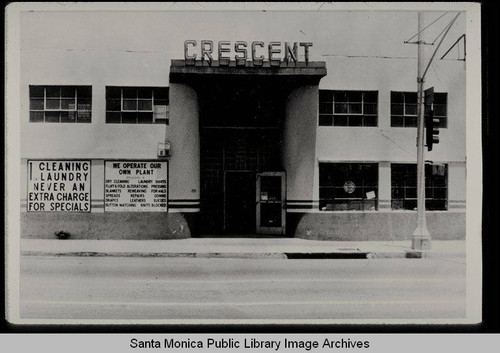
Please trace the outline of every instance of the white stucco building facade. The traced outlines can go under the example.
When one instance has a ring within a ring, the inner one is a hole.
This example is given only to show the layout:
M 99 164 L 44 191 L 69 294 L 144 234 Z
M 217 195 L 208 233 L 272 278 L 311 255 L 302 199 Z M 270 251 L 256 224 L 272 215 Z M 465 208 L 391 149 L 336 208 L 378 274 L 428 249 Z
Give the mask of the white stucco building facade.
M 204 12 L 32 12 L 21 13 L 20 109 L 21 147 L 21 237 L 52 238 L 57 231 L 68 231 L 74 239 L 169 239 L 211 235 L 262 234 L 331 240 L 409 240 L 416 224 L 414 168 L 416 161 L 416 46 L 403 43 L 417 32 L 417 12 Z M 434 112 L 441 120 L 440 143 L 424 156 L 428 163 L 427 217 L 429 230 L 435 239 L 463 239 L 465 235 L 466 173 L 465 63 L 455 59 L 435 60 L 426 78 L 426 88 L 433 86 L 436 93 Z M 57 190 L 56 178 L 76 178 L 75 168 L 84 168 L 89 177 L 77 185 L 65 183 L 66 190 Z M 465 18 L 461 15 L 450 31 L 446 44 L 452 44 L 465 30 Z M 200 60 L 203 39 L 213 41 L 213 62 Z M 236 42 L 245 42 L 247 57 L 240 66 L 236 62 Z M 218 42 L 228 41 L 229 65 L 221 64 Z M 286 61 L 287 43 L 297 43 L 297 58 Z M 447 23 L 446 17 L 426 34 L 431 41 Z M 185 40 L 197 42 L 188 48 L 188 56 L 197 53 L 196 65 L 185 60 Z M 439 17 L 440 13 L 426 13 L 427 24 Z M 76 192 L 76 202 L 62 194 Z M 269 50 L 276 60 L 277 64 L 269 63 Z M 128 168 L 136 178 L 119 172 Z M 310 43 L 307 55 L 300 43 Z M 254 57 L 265 57 L 261 66 Z M 61 209 L 50 209 L 59 201 Z M 140 183 L 149 185 L 138 192 Z

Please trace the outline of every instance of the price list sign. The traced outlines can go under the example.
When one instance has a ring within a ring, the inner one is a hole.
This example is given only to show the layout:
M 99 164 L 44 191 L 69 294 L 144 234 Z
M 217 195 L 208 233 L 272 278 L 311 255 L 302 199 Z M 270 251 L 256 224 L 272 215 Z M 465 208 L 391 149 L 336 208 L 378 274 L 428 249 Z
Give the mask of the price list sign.
M 167 161 L 105 161 L 105 212 L 167 212 L 168 187 L 167 178 Z

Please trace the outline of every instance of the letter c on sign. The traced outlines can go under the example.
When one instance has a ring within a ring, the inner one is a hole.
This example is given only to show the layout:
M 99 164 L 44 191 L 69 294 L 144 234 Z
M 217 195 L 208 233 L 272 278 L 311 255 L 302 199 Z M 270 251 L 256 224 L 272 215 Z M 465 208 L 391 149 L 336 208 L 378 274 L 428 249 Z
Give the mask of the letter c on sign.
M 191 45 L 194 47 L 196 46 L 196 41 L 194 40 L 186 40 L 184 43 L 184 52 L 185 60 L 186 62 L 190 61 L 194 62 L 197 56 L 196 53 L 190 56 L 188 52 L 189 50 L 188 46 Z
M 252 59 L 255 66 L 261 66 L 263 62 L 265 56 L 261 55 L 257 57 L 256 54 L 256 47 L 259 46 L 262 48 L 264 47 L 264 43 L 261 41 L 256 41 L 252 42 Z

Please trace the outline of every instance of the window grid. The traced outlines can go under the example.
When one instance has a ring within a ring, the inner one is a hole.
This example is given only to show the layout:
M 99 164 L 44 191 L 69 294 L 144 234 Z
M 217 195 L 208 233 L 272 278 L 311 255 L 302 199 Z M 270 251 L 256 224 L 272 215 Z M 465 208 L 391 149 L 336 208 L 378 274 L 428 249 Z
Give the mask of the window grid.
M 319 201 L 319 210 L 324 211 L 366 210 L 378 210 L 378 163 L 320 163 L 319 168 L 320 178 Z M 354 185 L 353 190 L 347 190 L 351 181 Z
M 347 91 L 325 90 L 320 90 L 319 95 L 319 126 L 353 126 L 376 127 L 378 114 L 378 91 Z
M 417 92 L 397 92 L 391 91 L 391 127 L 417 127 Z M 434 117 L 440 119 L 440 128 L 447 128 L 447 93 L 434 93 L 434 102 L 431 106 L 434 111 Z
M 29 86 L 30 92 L 30 122 L 81 123 L 91 123 L 92 97 L 91 86 Z
M 150 124 L 154 123 L 161 124 L 169 124 L 168 113 L 168 87 L 122 87 L 108 86 L 106 89 L 106 123 L 127 124 Z M 165 106 L 165 117 L 156 117 L 155 110 Z M 119 90 L 119 97 L 116 97 L 117 90 Z
M 393 210 L 403 209 L 406 210 L 416 210 L 417 206 L 417 168 L 416 164 L 391 164 L 391 206 Z M 447 164 L 426 164 L 425 169 L 425 206 L 426 210 L 447 210 L 448 196 L 448 189 L 447 185 L 448 175 L 448 171 Z

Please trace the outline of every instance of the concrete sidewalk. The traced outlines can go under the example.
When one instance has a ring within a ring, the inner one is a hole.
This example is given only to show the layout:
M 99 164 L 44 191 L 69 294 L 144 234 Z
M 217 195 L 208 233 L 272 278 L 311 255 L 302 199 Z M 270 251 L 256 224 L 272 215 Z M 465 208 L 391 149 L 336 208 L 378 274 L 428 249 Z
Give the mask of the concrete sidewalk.
M 280 258 L 284 259 L 309 258 L 388 258 L 433 257 L 465 257 L 465 241 L 432 241 L 432 249 L 424 252 L 415 252 L 410 249 L 411 241 L 363 241 L 359 242 L 337 241 L 319 241 L 290 238 L 190 238 L 177 240 L 73 240 L 21 239 L 21 255 L 26 256 L 100 256 L 153 257 L 188 257 L 211 258 Z

